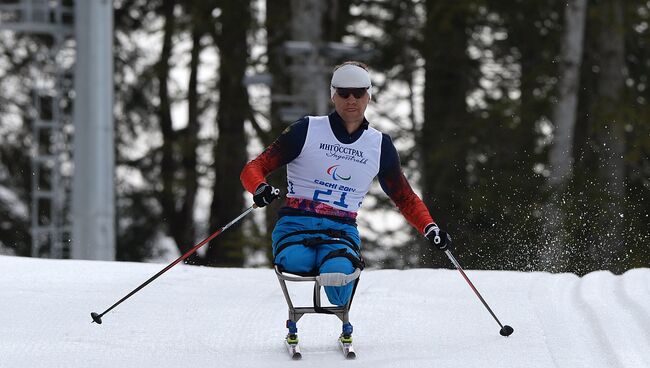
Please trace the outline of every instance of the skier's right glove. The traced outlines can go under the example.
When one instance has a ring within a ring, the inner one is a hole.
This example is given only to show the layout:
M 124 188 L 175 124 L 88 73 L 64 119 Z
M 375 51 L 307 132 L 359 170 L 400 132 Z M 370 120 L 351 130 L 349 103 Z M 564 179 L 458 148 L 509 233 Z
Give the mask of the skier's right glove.
M 426 226 L 424 235 L 433 246 L 443 251 L 452 249 L 452 242 L 451 237 L 448 233 L 444 231 L 439 229 L 437 225 L 432 223 Z
M 275 199 L 279 198 L 280 190 L 266 183 L 261 183 L 257 188 L 254 194 L 253 199 L 255 204 L 259 207 L 264 207 L 269 204 Z

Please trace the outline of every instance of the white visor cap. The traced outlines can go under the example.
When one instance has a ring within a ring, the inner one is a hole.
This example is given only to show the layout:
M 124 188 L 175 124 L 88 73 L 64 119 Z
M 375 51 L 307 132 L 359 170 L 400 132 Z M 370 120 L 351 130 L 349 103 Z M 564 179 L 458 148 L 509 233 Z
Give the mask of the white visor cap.
M 363 68 L 353 64 L 347 64 L 335 70 L 332 76 L 330 90 L 332 99 L 336 92 L 336 88 L 368 88 L 368 94 L 371 95 L 371 91 L 372 85 L 369 73 Z

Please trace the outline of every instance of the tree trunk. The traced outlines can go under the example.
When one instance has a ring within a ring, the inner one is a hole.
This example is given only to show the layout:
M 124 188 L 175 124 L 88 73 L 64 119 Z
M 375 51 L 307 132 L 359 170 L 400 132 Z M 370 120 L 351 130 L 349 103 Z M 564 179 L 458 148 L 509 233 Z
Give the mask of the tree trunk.
M 195 231 L 193 213 L 198 186 L 197 163 L 198 134 L 197 83 L 197 74 L 199 62 L 200 42 L 202 31 L 198 29 L 200 22 L 196 20 L 192 33 L 193 42 L 190 65 L 190 76 L 188 84 L 188 103 L 189 107 L 188 126 L 182 131 L 174 131 L 171 112 L 172 104 L 169 93 L 168 84 L 170 69 L 170 60 L 172 56 L 172 38 L 178 29 L 174 16 L 174 9 L 177 5 L 175 0 L 164 0 L 162 8 L 165 21 L 162 50 L 157 69 L 159 88 L 160 105 L 158 109 L 163 140 L 161 151 L 160 175 L 162 182 L 162 191 L 159 195 L 161 205 L 163 212 L 163 220 L 166 224 L 169 233 L 181 253 L 185 253 L 192 248 L 195 242 Z M 197 264 L 204 263 L 195 253 L 185 262 Z
M 182 171 L 184 175 L 182 183 L 184 196 L 178 217 L 178 227 L 176 237 L 184 246 L 185 251 L 195 243 L 194 207 L 198 190 L 197 151 L 199 144 L 199 124 L 198 120 L 199 114 L 197 84 L 198 86 L 198 70 L 200 61 L 201 39 L 204 34 L 200 18 L 204 15 L 193 12 L 194 22 L 192 32 L 192 44 L 190 64 L 190 74 L 188 84 L 188 124 L 183 133 L 180 147 Z M 194 254 L 185 262 L 190 263 L 201 263 L 198 256 Z
M 585 20 L 587 0 L 571 0 L 565 6 L 564 32 L 562 38 L 562 46 L 560 58 L 560 76 L 558 84 L 557 102 L 554 107 L 552 115 L 555 127 L 554 140 L 549 153 L 549 163 L 550 175 L 548 179 L 549 198 L 545 208 L 545 234 L 554 234 L 545 238 L 540 255 L 540 263 L 543 268 L 550 271 L 565 271 L 568 258 L 565 251 L 569 245 L 570 240 L 563 228 L 567 216 L 565 212 L 564 199 L 567 194 L 567 185 L 572 176 L 574 159 L 573 142 L 577 111 L 580 69 L 582 60 Z
M 163 142 L 161 149 L 160 176 L 162 183 L 162 190 L 159 194 L 159 199 L 162 208 L 163 220 L 169 232 L 182 252 L 188 246 L 180 243 L 176 235 L 177 228 L 176 223 L 177 219 L 174 176 L 177 170 L 177 165 L 174 160 L 174 146 L 177 135 L 172 126 L 171 105 L 168 89 L 168 83 L 170 68 L 170 60 L 172 52 L 172 39 L 176 26 L 173 12 L 176 4 L 175 0 L 163 0 L 162 7 L 164 19 L 162 52 L 156 70 L 158 84 L 158 96 L 160 100 L 158 111 Z
M 270 87 L 271 98 L 270 119 L 271 128 L 265 136 L 261 137 L 264 146 L 269 146 L 291 122 L 283 120 L 282 109 L 290 106 L 283 97 L 292 94 L 290 77 L 286 54 L 284 50 L 284 44 L 291 39 L 291 31 L 290 26 L 292 11 L 291 5 L 289 1 L 272 2 L 267 0 L 266 13 L 267 47 L 268 53 L 268 70 L 272 77 L 272 83 Z M 264 245 L 267 257 L 272 262 L 271 234 L 277 219 L 277 211 L 283 204 L 284 200 L 278 200 L 265 208 L 265 218 L 266 232 L 264 238 Z M 287 187 L 285 169 L 270 175 L 267 182 L 284 192 Z
M 621 107 L 623 103 L 625 76 L 624 34 L 622 2 L 614 0 L 603 0 L 598 7 L 600 25 L 599 40 L 600 71 L 598 82 L 598 99 L 596 106 L 595 121 L 598 125 L 599 155 L 599 176 L 602 181 L 602 205 L 600 213 L 602 220 L 600 238 L 590 246 L 590 254 L 596 269 L 608 269 L 620 272 L 617 260 L 626 251 L 623 242 L 623 226 L 625 206 L 625 166 L 624 162 L 625 146 L 624 121 L 622 121 Z
M 243 212 L 244 200 L 239 174 L 247 160 L 247 139 L 244 128 L 244 123 L 248 115 L 248 96 L 243 80 L 248 63 L 247 32 L 251 24 L 250 1 L 239 0 L 222 2 L 221 32 L 217 34 L 216 42 L 220 50 L 219 91 L 220 98 L 217 116 L 218 137 L 214 149 L 214 162 L 215 178 L 210 216 L 210 229 L 218 229 Z M 213 241 L 207 251 L 207 261 L 210 265 L 238 267 L 244 265 L 244 241 L 241 227 L 238 223 Z
M 427 18 L 424 33 L 424 47 L 422 51 L 425 61 L 424 118 L 419 145 L 421 154 L 422 188 L 423 199 L 434 218 L 441 228 L 449 230 L 453 234 L 462 215 L 461 197 L 466 187 L 465 178 L 465 157 L 464 126 L 467 122 L 466 97 L 469 86 L 469 78 L 466 73 L 471 61 L 466 53 L 467 45 L 466 31 L 467 21 L 467 9 L 457 3 L 428 0 L 426 4 Z M 429 267 L 449 267 L 449 261 L 439 254 L 431 254 L 430 247 L 423 242 L 420 252 L 422 265 Z M 453 229 L 448 227 L 454 223 Z

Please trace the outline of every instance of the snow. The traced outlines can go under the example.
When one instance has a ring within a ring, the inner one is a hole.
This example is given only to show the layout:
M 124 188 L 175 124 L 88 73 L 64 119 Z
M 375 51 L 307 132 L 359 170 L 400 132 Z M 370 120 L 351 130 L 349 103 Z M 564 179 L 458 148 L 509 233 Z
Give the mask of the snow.
M 423 269 L 405 270 L 364 270 L 351 311 L 357 360 L 345 362 L 335 343 L 342 325 L 336 317 L 327 315 L 306 315 L 298 323 L 303 357 L 302 361 L 290 361 L 283 344 L 287 307 L 273 270 L 209 268 L 178 265 L 104 316 L 102 325 L 91 323 L 90 312 L 100 313 L 164 267 L 160 264 L 38 259 L 0 256 L 0 337 L 0 367 L 326 367 L 566 367 L 613 368 L 650 367 L 650 268 L 634 269 L 618 276 L 601 270 L 580 278 L 571 274 L 528 273 L 509 271 L 467 271 L 468 275 L 501 321 L 516 330 L 508 339 L 499 335 L 499 327 L 456 270 Z M 310 285 L 299 284 L 300 288 L 292 291 L 299 304 L 310 304 Z

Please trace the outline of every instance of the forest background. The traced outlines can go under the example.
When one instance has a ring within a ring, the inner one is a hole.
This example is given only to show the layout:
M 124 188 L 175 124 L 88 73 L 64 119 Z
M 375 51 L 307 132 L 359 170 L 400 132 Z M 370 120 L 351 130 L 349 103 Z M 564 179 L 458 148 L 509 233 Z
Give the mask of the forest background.
M 259 0 L 115 0 L 114 5 L 114 45 L 117 260 L 143 261 L 179 255 L 242 212 L 252 201 L 239 182 L 240 169 L 300 116 L 329 112 L 328 80 L 333 67 L 348 59 L 362 60 L 370 66 L 375 86 L 367 116 L 372 125 L 391 135 L 400 153 L 404 171 L 440 226 L 452 234 L 458 257 L 466 268 L 585 273 L 602 268 L 618 273 L 650 264 L 650 88 L 650 1 L 642 0 L 322 0 L 265 1 Z M 48 60 L 52 38 L 0 31 L 0 189 L 0 253 L 30 256 L 29 206 L 32 175 L 29 162 L 34 143 L 30 128 L 30 76 Z M 441 252 L 433 251 L 403 219 L 376 183 L 364 202 L 359 218 L 366 263 L 376 268 L 451 267 Z M 270 234 L 279 202 L 227 231 L 188 262 L 195 264 L 234 267 L 269 267 Z M 61 58 L 74 59 L 74 41 L 59 52 Z M 270 175 L 271 184 L 285 189 L 281 171 Z

